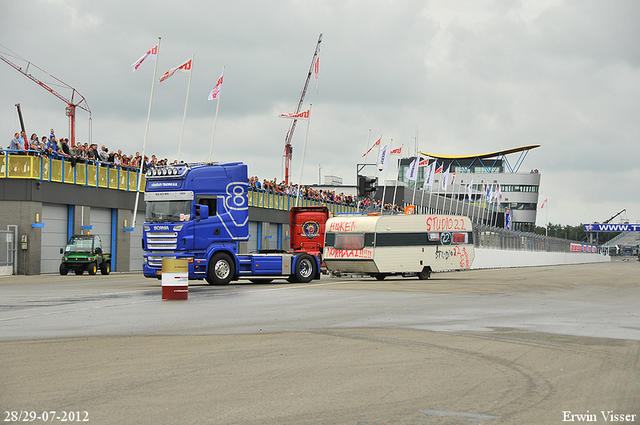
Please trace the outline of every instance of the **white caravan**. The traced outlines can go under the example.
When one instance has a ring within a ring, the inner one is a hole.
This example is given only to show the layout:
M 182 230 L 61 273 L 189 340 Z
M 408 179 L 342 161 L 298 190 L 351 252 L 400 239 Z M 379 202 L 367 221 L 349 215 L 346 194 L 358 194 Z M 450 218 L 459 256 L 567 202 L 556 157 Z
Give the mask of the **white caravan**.
M 370 215 L 356 216 L 335 216 L 326 222 L 325 244 L 323 260 L 329 270 L 336 273 L 356 273 L 367 274 L 381 280 L 390 275 L 416 276 L 420 279 L 428 279 L 432 271 L 469 269 L 474 259 L 474 251 L 472 225 L 468 217 L 449 215 Z

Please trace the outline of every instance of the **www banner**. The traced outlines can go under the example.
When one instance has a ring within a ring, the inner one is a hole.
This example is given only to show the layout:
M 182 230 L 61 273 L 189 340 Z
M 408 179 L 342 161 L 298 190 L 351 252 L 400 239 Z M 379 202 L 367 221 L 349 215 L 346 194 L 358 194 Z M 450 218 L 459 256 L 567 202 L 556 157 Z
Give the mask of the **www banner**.
M 584 231 L 587 232 L 640 232 L 640 224 L 584 224 Z

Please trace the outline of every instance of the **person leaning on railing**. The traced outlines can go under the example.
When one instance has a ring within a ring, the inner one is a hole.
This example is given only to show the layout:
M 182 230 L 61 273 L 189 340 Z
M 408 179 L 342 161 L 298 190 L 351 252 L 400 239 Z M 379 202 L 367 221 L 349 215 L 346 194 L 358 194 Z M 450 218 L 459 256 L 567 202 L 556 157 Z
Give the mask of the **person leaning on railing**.
M 8 148 L 10 154 L 25 154 L 25 149 L 20 140 L 20 135 L 19 133 L 15 133 L 14 138 L 12 139 Z

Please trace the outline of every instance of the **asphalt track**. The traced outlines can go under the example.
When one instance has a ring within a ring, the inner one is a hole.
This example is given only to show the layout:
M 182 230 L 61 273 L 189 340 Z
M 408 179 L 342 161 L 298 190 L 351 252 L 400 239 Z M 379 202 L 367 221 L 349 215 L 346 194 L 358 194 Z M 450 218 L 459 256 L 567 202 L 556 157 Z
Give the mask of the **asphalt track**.
M 281 282 L 213 287 L 197 283 L 189 287 L 189 300 L 162 301 L 159 282 L 133 274 L 113 274 L 109 276 L 16 276 L 0 278 L 0 407 L 4 423 L 14 422 L 10 412 L 35 412 L 35 423 L 44 423 L 43 412 L 57 411 L 47 422 L 62 422 L 66 413 L 96 424 L 515 424 L 557 424 L 585 419 L 611 423 L 611 415 L 640 424 L 640 262 L 615 262 L 600 264 L 437 273 L 428 281 L 401 278 L 379 282 L 373 279 L 327 278 L 303 286 Z

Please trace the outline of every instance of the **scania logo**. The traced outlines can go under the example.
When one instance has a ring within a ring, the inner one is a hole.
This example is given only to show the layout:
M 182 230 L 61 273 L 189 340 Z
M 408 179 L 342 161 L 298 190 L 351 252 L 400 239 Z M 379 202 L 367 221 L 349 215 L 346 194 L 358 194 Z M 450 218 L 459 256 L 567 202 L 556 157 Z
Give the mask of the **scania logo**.
M 166 230 L 166 231 L 170 230 L 169 226 L 163 225 L 156 225 L 158 226 L 153 226 L 153 230 L 157 231 Z

